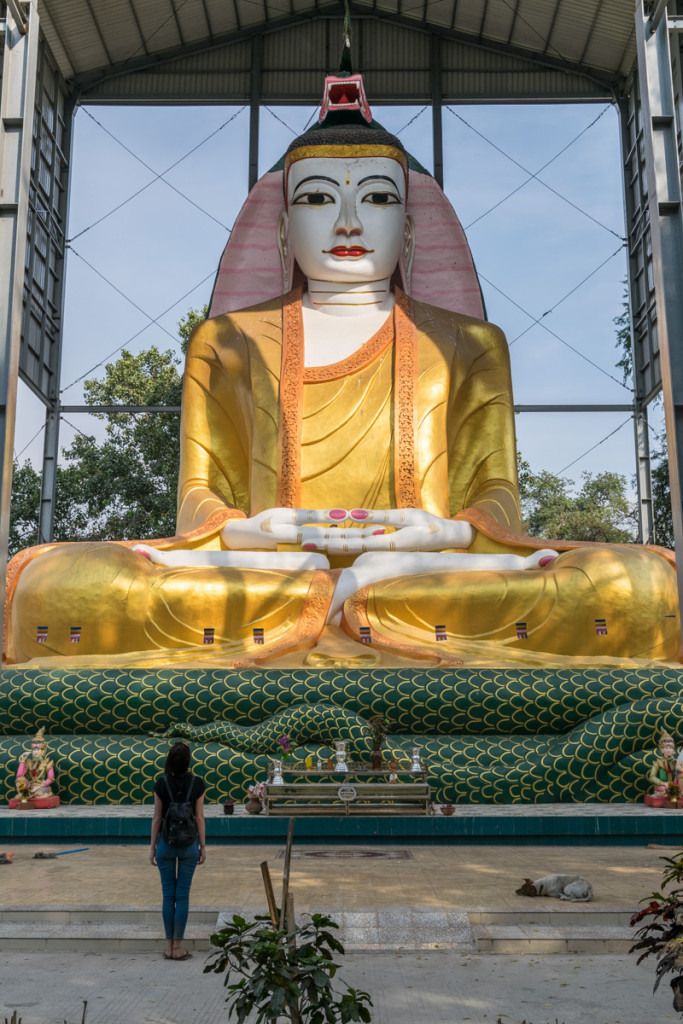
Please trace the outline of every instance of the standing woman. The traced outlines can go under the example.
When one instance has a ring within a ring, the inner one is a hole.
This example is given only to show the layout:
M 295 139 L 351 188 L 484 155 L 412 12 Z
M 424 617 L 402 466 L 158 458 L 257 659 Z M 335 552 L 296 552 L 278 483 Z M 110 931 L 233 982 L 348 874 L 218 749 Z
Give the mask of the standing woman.
M 162 914 L 167 944 L 163 959 L 186 960 L 192 956 L 182 946 L 189 909 L 189 894 L 195 867 L 206 861 L 204 802 L 205 782 L 190 772 L 190 748 L 185 742 L 177 742 L 170 748 L 165 765 L 165 774 L 154 783 L 154 811 L 151 836 L 150 863 L 159 867 L 163 895 Z M 192 803 L 199 837 L 186 846 L 170 846 L 161 834 L 162 825 L 171 801 L 181 803 Z

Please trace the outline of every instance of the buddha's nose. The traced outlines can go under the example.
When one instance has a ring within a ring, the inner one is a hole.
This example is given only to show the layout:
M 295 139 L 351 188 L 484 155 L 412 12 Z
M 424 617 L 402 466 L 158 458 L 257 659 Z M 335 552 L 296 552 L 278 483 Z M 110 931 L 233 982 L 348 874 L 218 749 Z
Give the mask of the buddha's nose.
M 335 234 L 340 235 L 344 235 L 348 237 L 361 235 L 362 231 L 362 226 L 356 212 L 355 203 L 351 197 L 343 197 L 342 200 L 338 218 L 335 225 Z

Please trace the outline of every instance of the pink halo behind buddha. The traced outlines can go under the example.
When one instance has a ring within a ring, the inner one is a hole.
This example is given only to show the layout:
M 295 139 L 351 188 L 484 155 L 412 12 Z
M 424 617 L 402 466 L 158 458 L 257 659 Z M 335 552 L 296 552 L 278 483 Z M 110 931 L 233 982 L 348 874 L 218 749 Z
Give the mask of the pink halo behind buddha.
M 409 170 L 408 211 L 414 220 L 416 244 L 410 291 L 411 297 L 435 306 L 483 319 L 484 311 L 477 275 L 464 231 L 452 206 L 434 179 L 428 174 Z M 254 187 L 242 207 L 220 261 L 210 304 L 209 316 L 213 317 L 267 301 L 282 294 L 283 284 L 277 241 L 278 218 L 283 208 L 282 171 L 265 173 Z

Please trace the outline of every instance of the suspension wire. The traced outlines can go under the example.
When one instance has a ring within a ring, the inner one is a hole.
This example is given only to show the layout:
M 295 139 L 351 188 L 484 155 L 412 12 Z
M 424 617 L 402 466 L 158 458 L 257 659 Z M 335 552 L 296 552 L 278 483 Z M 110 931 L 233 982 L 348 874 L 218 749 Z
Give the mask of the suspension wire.
M 503 2 L 513 14 L 546 44 L 547 49 L 553 50 L 556 55 L 564 62 L 570 64 L 569 60 L 556 48 L 544 34 L 522 16 L 519 12 L 519 3 L 515 9 L 509 0 L 503 0 Z
M 300 134 L 304 134 L 310 125 L 312 121 L 318 112 L 317 107 L 314 107 L 312 112 L 306 123 L 303 130 Z
M 147 45 L 154 37 L 168 22 L 176 17 L 178 13 L 186 4 L 189 0 L 176 0 L 175 4 L 171 5 L 173 9 L 169 15 L 146 37 L 140 42 L 136 48 L 122 63 L 124 65 L 135 58 L 140 51 L 146 48 Z
M 508 344 L 509 348 L 532 329 L 535 325 L 540 323 L 542 319 L 554 312 L 561 304 L 601 270 L 604 266 L 621 253 L 623 249 L 623 244 L 603 261 L 600 264 L 546 311 L 512 340 Z
M 395 133 L 398 136 L 406 129 L 424 113 L 428 108 L 427 104 L 421 108 L 421 110 L 415 115 Z
M 540 178 L 504 150 L 472 125 L 464 118 L 449 106 L 445 108 L 472 131 L 493 148 L 508 159 L 528 175 L 537 181 L 556 196 L 599 226 L 613 235 L 621 241 L 624 241 L 623 237 L 611 228 L 599 220 Z
M 141 329 L 84 373 L 60 390 L 61 395 L 101 366 L 109 359 L 151 326 L 155 324 L 165 333 L 169 336 L 176 345 L 180 347 L 180 340 L 159 322 L 160 319 L 187 298 L 200 287 L 215 276 L 216 272 L 212 271 L 164 310 L 156 318 L 152 316 L 139 306 L 105 276 L 76 251 L 70 250 L 98 276 L 108 284 L 120 295 L 149 320 Z
M 626 420 L 595 444 L 588 449 L 575 459 L 560 470 L 555 475 L 560 476 L 570 468 L 600 446 L 617 433 L 628 423 L 634 418 L 630 415 Z
M 87 434 L 70 421 L 67 417 L 62 415 L 62 420 L 77 433 L 79 434 L 87 440 L 95 440 L 94 436 Z M 92 415 L 96 415 L 94 412 Z
M 30 446 L 36 439 L 45 429 L 45 423 L 43 423 L 36 432 L 33 436 L 21 450 L 18 454 L 14 450 L 13 457 L 13 461 L 18 461 L 19 459 Z
M 572 146 L 590 129 L 601 119 L 610 107 L 606 105 L 598 116 L 586 126 L 548 161 L 536 170 L 535 175 L 531 174 L 518 186 L 488 209 L 465 226 L 464 230 L 468 230 L 477 223 L 494 211 L 520 191 L 531 181 L 555 161 Z
M 82 108 L 85 114 L 130 155 L 154 175 L 154 178 L 89 225 L 66 241 L 73 242 L 115 213 L 160 180 L 197 209 L 230 233 L 231 229 L 212 214 L 203 208 L 164 177 L 166 175 L 231 123 L 246 107 L 242 106 L 234 114 L 181 157 L 163 171 L 158 173 L 123 142 L 91 114 L 86 108 Z
M 281 125 L 285 125 L 288 131 L 291 131 L 295 138 L 299 133 L 292 128 L 292 125 L 288 125 L 287 121 L 275 114 L 275 112 L 269 108 L 269 107 L 265 102 L 263 105 L 263 109 L 268 112 L 271 118 L 275 118 L 275 121 L 280 121 Z
M 632 394 L 632 389 L 625 384 L 592 360 L 578 349 L 565 340 L 540 320 L 535 322 L 537 322 L 540 327 L 573 352 L 600 372 Z M 485 282 L 514 306 L 532 319 L 534 319 L 532 314 L 484 276 L 479 270 L 478 277 Z

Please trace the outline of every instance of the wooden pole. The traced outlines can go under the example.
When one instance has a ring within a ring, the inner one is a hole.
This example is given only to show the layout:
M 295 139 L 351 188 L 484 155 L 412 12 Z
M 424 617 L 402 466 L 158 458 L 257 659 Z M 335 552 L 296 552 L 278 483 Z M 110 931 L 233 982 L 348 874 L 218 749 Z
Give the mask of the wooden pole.
M 285 853 L 285 858 L 283 876 L 283 884 L 279 925 L 281 931 L 284 927 L 286 902 L 289 886 L 290 867 L 295 818 L 291 817 L 289 821 Z
M 273 928 L 277 930 L 278 924 L 278 920 L 273 888 L 269 870 L 268 863 L 265 861 L 260 864 L 262 874 L 271 921 Z

